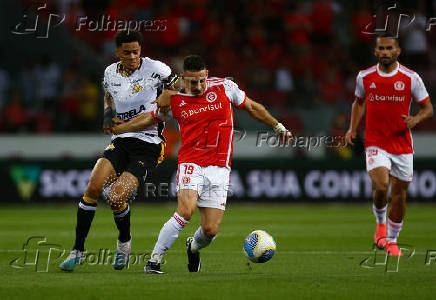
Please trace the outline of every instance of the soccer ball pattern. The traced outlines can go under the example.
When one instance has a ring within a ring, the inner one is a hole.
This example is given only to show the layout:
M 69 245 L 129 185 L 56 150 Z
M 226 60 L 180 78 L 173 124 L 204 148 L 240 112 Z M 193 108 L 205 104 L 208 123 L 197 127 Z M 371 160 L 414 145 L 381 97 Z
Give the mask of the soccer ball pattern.
M 269 261 L 273 256 L 275 252 L 276 248 L 276 244 L 272 236 L 268 233 L 262 230 L 255 230 L 246 237 L 244 241 L 244 248 L 243 246 L 244 253 L 252 262 L 259 263 L 263 263 Z

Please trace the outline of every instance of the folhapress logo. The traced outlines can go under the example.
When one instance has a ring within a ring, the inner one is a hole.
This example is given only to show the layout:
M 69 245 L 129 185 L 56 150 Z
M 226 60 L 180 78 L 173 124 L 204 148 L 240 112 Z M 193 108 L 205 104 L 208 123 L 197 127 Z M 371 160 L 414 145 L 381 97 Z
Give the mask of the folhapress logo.
M 371 101 L 389 101 L 398 102 L 402 102 L 405 100 L 405 96 L 397 96 L 393 95 L 391 96 L 379 95 L 370 93 L 367 98 Z

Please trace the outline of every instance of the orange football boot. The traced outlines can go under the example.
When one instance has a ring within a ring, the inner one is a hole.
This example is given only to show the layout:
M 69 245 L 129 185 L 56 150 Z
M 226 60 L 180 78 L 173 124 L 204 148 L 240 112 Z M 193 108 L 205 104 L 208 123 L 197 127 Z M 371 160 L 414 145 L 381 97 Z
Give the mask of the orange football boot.
M 387 227 L 387 225 L 385 224 L 377 224 L 376 231 L 374 235 L 374 242 L 377 246 L 380 249 L 384 249 L 386 245 Z
M 385 247 L 385 252 L 390 255 L 395 257 L 402 256 L 403 256 L 403 254 L 400 250 L 396 242 L 388 242 Z

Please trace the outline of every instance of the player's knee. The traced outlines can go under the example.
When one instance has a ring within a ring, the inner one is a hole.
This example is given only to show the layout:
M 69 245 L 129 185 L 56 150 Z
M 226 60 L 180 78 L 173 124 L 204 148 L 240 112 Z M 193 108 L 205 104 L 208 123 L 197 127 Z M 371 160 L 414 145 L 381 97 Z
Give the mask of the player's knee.
M 203 226 L 202 225 L 202 229 L 204 234 L 205 235 L 210 238 L 212 238 L 218 234 L 218 232 L 219 226 L 214 224 L 208 224 Z
M 102 191 L 102 186 L 101 186 L 97 183 L 94 181 L 89 181 L 85 194 L 86 196 L 95 199 L 97 199 L 100 195 Z
M 388 190 L 389 182 L 379 181 L 374 183 L 374 189 L 379 193 L 386 194 Z
M 114 210 L 114 208 L 121 207 L 124 203 L 124 192 L 122 187 L 118 185 L 114 185 L 110 191 L 109 194 L 109 203 L 112 209 Z
M 177 210 L 177 213 L 187 221 L 190 221 L 194 212 L 194 209 L 188 208 L 190 207 L 186 207 L 180 208 L 180 206 Z

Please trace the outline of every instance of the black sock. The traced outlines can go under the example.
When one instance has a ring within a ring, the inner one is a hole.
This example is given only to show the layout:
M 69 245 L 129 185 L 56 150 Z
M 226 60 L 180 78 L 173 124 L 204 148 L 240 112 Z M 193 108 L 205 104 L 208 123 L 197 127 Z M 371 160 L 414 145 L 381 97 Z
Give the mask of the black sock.
M 130 234 L 130 208 L 128 204 L 125 209 L 121 212 L 117 213 L 113 213 L 114 217 L 114 220 L 119 231 L 119 233 L 118 240 L 123 243 L 129 241 L 131 237 Z
M 76 249 L 80 251 L 84 251 L 84 244 L 92 223 L 95 213 L 97 203 L 88 203 L 81 199 L 79 203 L 77 214 L 76 236 L 75 243 L 73 249 Z

